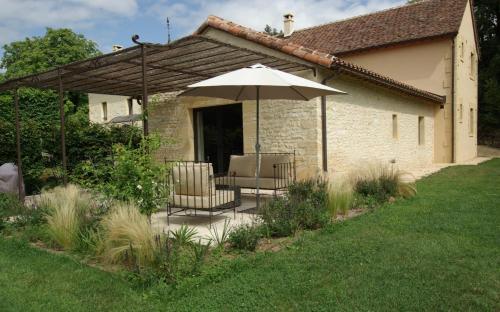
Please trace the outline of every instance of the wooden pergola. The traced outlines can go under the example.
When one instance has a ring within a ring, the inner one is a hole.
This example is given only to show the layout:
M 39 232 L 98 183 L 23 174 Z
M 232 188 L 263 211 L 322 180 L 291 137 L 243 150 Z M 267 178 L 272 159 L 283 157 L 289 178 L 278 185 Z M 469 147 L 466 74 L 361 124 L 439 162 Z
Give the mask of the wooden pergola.
M 316 71 L 314 67 L 304 61 L 279 58 L 198 35 L 187 36 L 168 44 L 159 44 L 139 42 L 136 34 L 132 39 L 136 45 L 119 51 L 72 63 L 39 73 L 6 81 L 0 84 L 0 92 L 12 91 L 14 96 L 16 135 L 16 144 L 18 175 L 22 178 L 22 170 L 19 107 L 18 88 L 25 87 L 56 90 L 59 95 L 59 104 L 61 128 L 61 153 L 63 172 L 63 182 L 67 184 L 67 161 L 65 136 L 64 91 L 128 96 L 141 99 L 143 114 L 143 127 L 144 135 L 149 135 L 148 118 L 148 98 L 150 94 L 173 92 L 185 89 L 190 84 L 234 70 L 258 63 L 287 72 L 297 72 L 307 70 Z M 20 177 L 18 186 L 20 198 L 22 201 L 22 180 Z

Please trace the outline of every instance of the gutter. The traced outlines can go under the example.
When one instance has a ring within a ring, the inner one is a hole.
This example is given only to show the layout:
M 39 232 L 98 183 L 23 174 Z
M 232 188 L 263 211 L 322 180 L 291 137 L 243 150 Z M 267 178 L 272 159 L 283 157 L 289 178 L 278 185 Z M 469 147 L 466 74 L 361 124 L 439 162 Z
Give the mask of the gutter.
M 321 122 L 322 144 L 322 166 L 324 172 L 328 172 L 328 158 L 327 125 L 326 102 L 326 96 L 321 96 Z M 330 80 L 338 76 L 338 72 L 334 72 L 334 73 L 328 76 L 321 81 L 321 84 L 325 85 Z
M 456 53 L 455 49 L 456 47 L 456 37 L 455 37 L 452 42 L 452 81 L 451 90 L 452 94 L 451 99 L 451 103 L 452 115 L 451 113 L 452 121 L 452 130 L 451 135 L 452 135 L 451 139 L 452 151 L 452 163 L 456 163 L 455 138 L 456 127 L 455 122 L 455 71 L 456 59 L 455 61 Z

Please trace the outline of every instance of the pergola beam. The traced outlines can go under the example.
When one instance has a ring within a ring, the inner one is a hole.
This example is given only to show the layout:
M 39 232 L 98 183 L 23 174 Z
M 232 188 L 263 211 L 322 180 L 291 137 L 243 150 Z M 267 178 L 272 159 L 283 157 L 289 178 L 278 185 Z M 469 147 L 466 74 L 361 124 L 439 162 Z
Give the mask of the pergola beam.
M 144 136 L 148 136 L 149 134 L 148 108 L 148 88 L 147 65 L 148 67 L 147 60 L 147 54 L 146 47 L 143 43 L 141 46 L 141 57 L 142 61 L 141 65 L 142 69 L 142 106 L 143 124 L 143 128 Z
M 155 93 L 177 91 L 188 85 L 202 80 L 201 78 L 193 77 L 187 77 L 182 74 L 175 74 L 171 77 L 168 72 L 157 75 L 149 75 L 149 79 L 155 78 L 155 84 L 149 83 L 150 87 L 150 93 Z M 141 88 L 133 88 L 120 86 L 115 88 L 107 89 L 102 88 L 96 90 L 96 93 L 103 92 L 107 92 L 110 94 L 124 94 L 126 91 L 128 96 L 135 96 L 141 93 Z M 282 63 L 284 61 L 272 60 L 262 62 L 263 65 L 274 67 L 281 70 L 288 70 L 293 71 L 308 70 L 298 65 Z M 251 61 L 245 61 L 247 62 L 235 63 L 234 67 L 230 67 L 225 71 L 228 71 L 251 64 Z M 218 71 L 218 64 L 213 64 L 208 67 L 212 70 L 204 71 L 210 73 Z M 159 80 L 159 76 L 167 76 L 164 78 Z
M 192 76 L 210 78 L 214 76 L 193 72 L 188 70 L 178 69 L 175 68 L 170 66 L 159 66 L 150 64 L 146 66 L 148 67 L 147 68 L 159 70 L 165 70 L 171 72 L 175 72 Z M 137 62 L 133 61 L 127 61 L 132 64 L 139 65 Z

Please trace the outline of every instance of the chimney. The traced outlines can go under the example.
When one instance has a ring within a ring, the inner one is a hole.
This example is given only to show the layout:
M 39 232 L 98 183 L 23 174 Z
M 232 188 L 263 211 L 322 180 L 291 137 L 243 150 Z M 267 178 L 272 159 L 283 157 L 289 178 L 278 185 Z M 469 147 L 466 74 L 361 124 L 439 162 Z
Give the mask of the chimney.
M 294 17 L 292 13 L 288 13 L 284 15 L 284 36 L 285 38 L 290 36 L 293 34 L 294 30 L 294 22 L 293 17 Z
M 123 49 L 123 46 L 119 45 L 113 45 L 112 48 L 112 52 L 116 52 Z

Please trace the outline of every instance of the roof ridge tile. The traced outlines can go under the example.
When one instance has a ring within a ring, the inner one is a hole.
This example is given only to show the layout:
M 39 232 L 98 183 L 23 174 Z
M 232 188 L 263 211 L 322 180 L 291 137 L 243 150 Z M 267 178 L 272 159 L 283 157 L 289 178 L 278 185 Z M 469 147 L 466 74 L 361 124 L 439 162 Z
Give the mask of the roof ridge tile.
M 458 33 L 468 0 L 424 0 L 413 4 L 404 5 L 372 13 L 302 29 L 296 31 L 285 40 L 296 42 L 305 46 L 323 50 L 333 54 L 346 54 L 386 46 L 400 44 L 413 41 L 433 39 L 441 37 L 453 37 Z
M 351 20 L 355 20 L 355 19 L 378 14 L 393 10 L 411 6 L 419 5 L 425 2 L 432 1 L 434 0 L 422 0 L 417 2 L 412 3 L 408 3 L 393 7 L 388 8 L 374 12 L 366 13 L 361 14 L 332 21 L 312 26 L 306 27 L 299 29 L 295 30 L 294 33 L 305 31 L 337 23 L 344 22 Z

